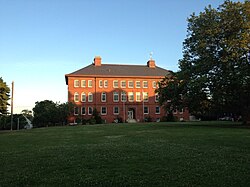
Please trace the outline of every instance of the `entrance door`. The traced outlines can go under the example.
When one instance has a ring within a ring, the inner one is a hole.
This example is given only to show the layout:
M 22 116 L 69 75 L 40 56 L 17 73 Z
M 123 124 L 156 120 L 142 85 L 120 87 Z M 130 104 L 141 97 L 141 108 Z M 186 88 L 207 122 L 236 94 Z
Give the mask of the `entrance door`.
M 128 120 L 134 119 L 132 118 L 134 117 L 133 110 L 129 110 L 128 113 Z

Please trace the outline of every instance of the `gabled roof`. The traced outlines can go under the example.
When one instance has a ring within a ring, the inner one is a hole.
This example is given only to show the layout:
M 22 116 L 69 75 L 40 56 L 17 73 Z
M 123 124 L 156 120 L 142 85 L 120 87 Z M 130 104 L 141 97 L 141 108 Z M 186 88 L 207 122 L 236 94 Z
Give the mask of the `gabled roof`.
M 171 71 L 155 66 L 155 68 L 151 68 L 146 65 L 127 65 L 107 64 L 103 64 L 100 66 L 96 66 L 92 64 L 88 66 L 71 73 L 65 75 L 66 80 L 66 84 L 68 84 L 68 77 L 73 76 L 85 76 L 106 77 L 164 77 L 171 74 Z

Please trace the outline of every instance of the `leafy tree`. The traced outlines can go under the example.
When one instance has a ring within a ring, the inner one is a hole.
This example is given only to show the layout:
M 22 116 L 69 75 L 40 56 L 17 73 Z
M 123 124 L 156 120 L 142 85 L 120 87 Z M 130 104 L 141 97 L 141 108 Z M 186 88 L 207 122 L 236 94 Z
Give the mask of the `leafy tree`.
M 94 108 L 93 112 L 92 119 L 94 119 L 96 124 L 102 124 L 102 119 L 99 112 L 98 112 L 96 108 Z
M 62 125 L 67 123 L 67 119 L 71 112 L 73 107 L 73 104 L 69 103 L 63 103 L 61 104 L 57 103 L 52 102 L 54 101 L 47 100 L 43 100 L 45 101 L 37 102 L 33 110 L 34 115 L 33 124 L 38 127 L 42 127 L 54 125 L 58 124 L 62 124 Z
M 8 101 L 10 98 L 10 88 L 7 86 L 6 81 L 5 83 L 1 77 L 0 78 L 0 114 L 7 114 L 7 108 L 9 104 L 8 105 Z
M 212 112 L 217 115 L 228 114 L 242 115 L 246 118 L 249 114 L 250 108 L 250 41 L 250 1 L 240 2 L 225 1 L 222 5 L 215 9 L 210 6 L 206 7 L 205 10 L 198 15 L 192 14 L 188 20 L 188 35 L 184 42 L 183 53 L 183 58 L 179 62 L 180 71 L 177 78 L 179 80 L 184 80 L 183 90 L 185 94 L 186 103 L 190 110 L 193 114 Z

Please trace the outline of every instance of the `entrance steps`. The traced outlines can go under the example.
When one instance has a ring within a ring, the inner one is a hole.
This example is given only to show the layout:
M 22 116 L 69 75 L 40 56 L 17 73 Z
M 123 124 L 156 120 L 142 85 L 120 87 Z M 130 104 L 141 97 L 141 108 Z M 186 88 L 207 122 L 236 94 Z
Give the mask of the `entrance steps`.
M 128 119 L 127 122 L 130 123 L 136 123 L 138 122 L 134 119 Z

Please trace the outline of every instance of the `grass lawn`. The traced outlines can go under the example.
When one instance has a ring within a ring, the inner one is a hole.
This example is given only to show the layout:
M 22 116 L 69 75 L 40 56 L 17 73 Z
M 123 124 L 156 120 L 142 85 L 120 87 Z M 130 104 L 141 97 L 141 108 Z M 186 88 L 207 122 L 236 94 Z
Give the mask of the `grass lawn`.
M 169 123 L 133 124 L 78 126 L 55 127 L 9 132 L 0 132 L 0 186 L 118 186 L 129 186 L 133 187 L 146 186 L 240 186 L 250 186 L 250 128 L 234 127 L 239 124 L 215 122 L 216 123 L 196 122 L 194 123 Z

